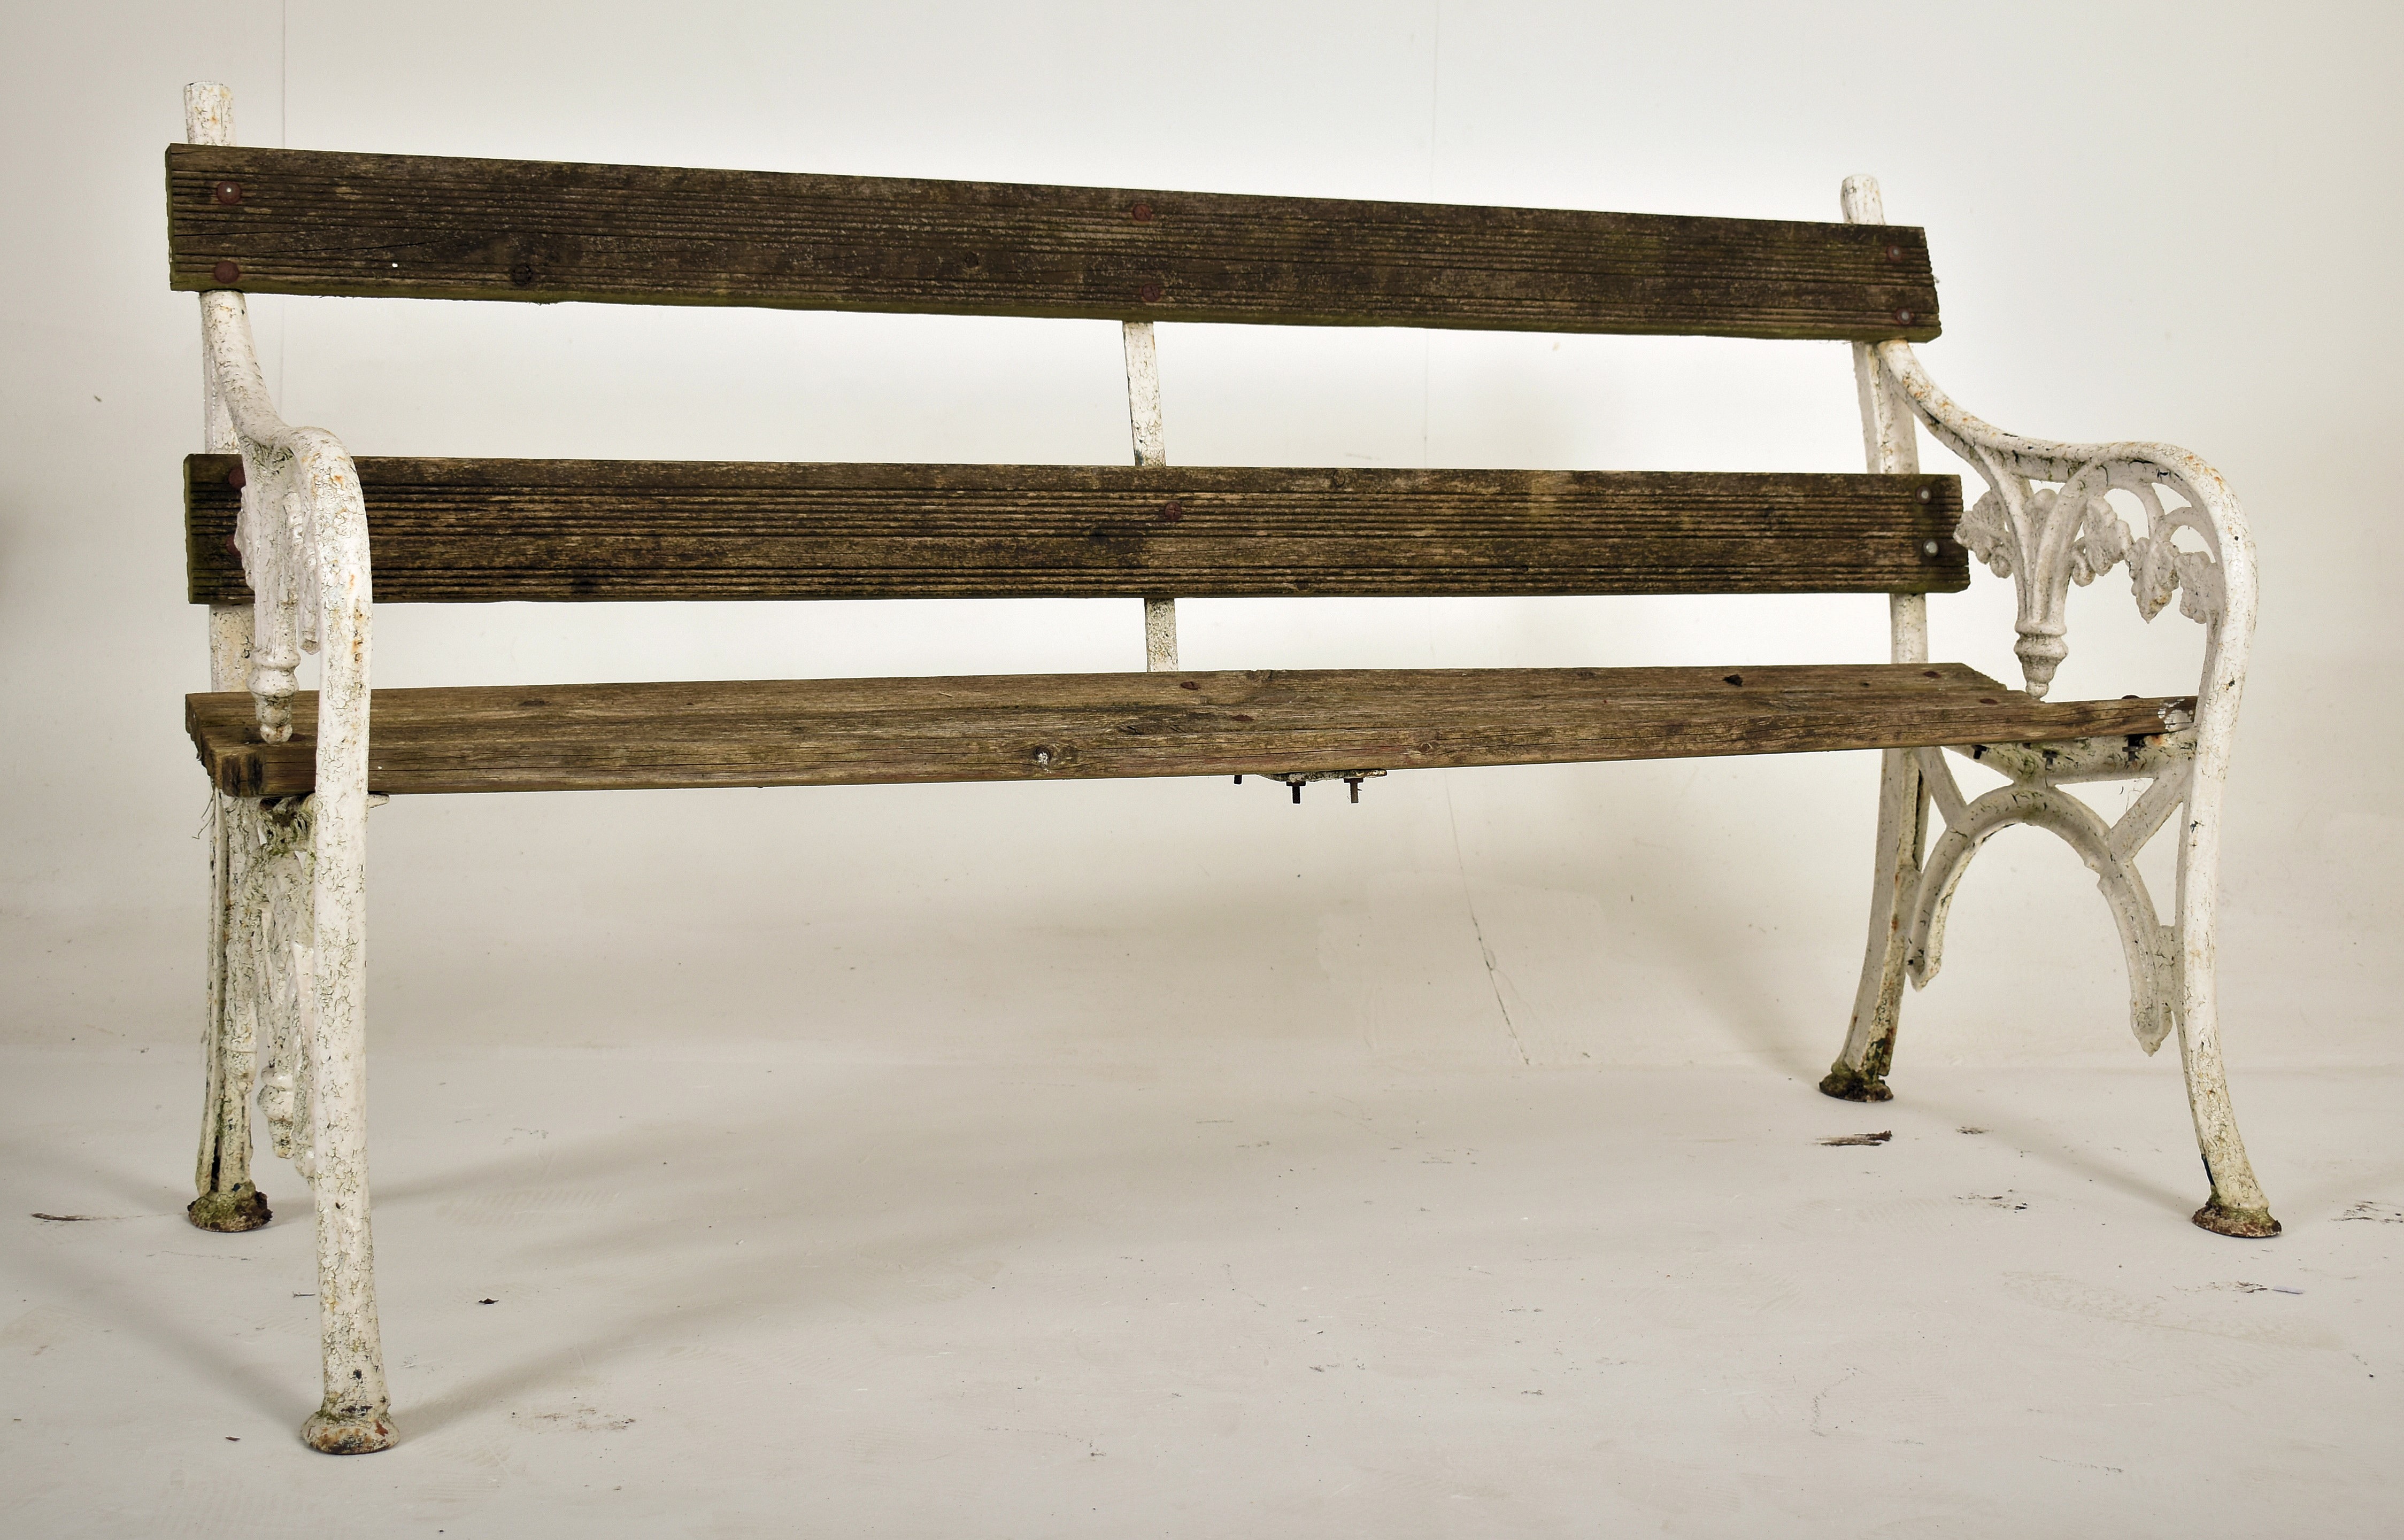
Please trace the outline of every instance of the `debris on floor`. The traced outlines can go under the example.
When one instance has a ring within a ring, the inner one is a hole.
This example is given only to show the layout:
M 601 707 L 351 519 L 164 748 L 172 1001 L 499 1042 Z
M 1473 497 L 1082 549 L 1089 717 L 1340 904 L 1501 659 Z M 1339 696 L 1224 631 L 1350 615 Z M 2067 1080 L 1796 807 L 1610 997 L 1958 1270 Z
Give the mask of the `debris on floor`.
M 1873 1146 L 1884 1145 L 1893 1138 L 1892 1130 L 1850 1135 L 1827 1137 L 1819 1142 L 1824 1146 Z

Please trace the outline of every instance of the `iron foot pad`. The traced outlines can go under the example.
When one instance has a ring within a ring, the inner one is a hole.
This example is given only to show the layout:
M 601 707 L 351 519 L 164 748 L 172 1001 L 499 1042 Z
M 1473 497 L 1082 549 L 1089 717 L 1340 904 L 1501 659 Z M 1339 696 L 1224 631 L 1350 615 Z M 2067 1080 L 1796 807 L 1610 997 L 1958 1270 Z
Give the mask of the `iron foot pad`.
M 2284 1228 L 2266 1208 L 2247 1209 L 2224 1206 L 2216 1196 L 2192 1215 L 2192 1222 L 2200 1228 L 2222 1235 L 2242 1238 L 2267 1238 L 2279 1235 Z
M 304 1442 L 320 1452 L 343 1455 L 373 1452 L 391 1448 L 398 1438 L 387 1409 L 361 1411 L 346 1408 L 321 1409 L 310 1417 L 300 1431 Z
M 1819 1084 L 1820 1092 L 1832 1098 L 1866 1103 L 1885 1102 L 1893 1099 L 1893 1092 L 1881 1077 L 1866 1075 L 1839 1061 Z
M 264 1227 L 273 1215 L 268 1202 L 252 1183 L 245 1182 L 233 1189 L 203 1194 L 188 1205 L 188 1218 L 194 1227 L 217 1232 L 239 1233 Z

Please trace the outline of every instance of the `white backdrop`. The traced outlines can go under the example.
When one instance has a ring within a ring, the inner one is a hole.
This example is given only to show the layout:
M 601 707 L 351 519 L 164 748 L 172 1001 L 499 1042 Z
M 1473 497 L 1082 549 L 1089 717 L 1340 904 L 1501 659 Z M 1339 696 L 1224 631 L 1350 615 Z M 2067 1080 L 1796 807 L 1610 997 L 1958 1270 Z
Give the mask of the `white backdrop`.
M 196 306 L 165 287 L 160 165 L 189 78 L 230 83 L 244 144 L 1830 219 L 1846 173 L 1880 175 L 1891 218 L 1928 228 L 1947 331 L 1922 356 L 1966 407 L 2014 431 L 2076 439 L 2167 437 L 2214 460 L 2248 503 L 2265 573 L 2261 631 L 2229 799 L 2225 1030 L 2242 1103 L 2247 1063 L 2395 1062 L 2395 696 L 2400 625 L 2381 584 L 2398 324 L 2394 12 L 2375 6 L 2028 6 L 2011 13 L 1905 5 L 772 5 L 375 7 L 203 0 L 20 12 L 4 57 L 10 251 L 0 490 L 0 654 L 16 750 L 4 850 L 7 1040 L 189 1048 L 200 1020 L 204 789 L 181 730 L 180 695 L 206 683 L 203 619 L 182 597 L 177 463 L 199 440 Z M 599 1047 L 804 1036 L 883 1055 L 1257 1053 L 1305 1036 L 1412 1059 L 1754 1065 L 1816 1076 L 1840 1042 L 1861 950 L 1876 765 L 1860 755 L 1396 775 L 1354 806 L 1223 781 L 418 799 L 372 820 L 373 1034 L 380 1043 Z M 368 453 L 1120 463 L 1129 452 L 1113 324 L 267 298 L 253 312 L 282 410 Z M 1859 469 L 1847 354 L 1841 345 L 1183 326 L 1161 328 L 1169 456 L 1183 463 Z M 378 684 L 1138 668 L 1140 627 L 1133 602 L 381 609 Z M 1797 662 L 1883 657 L 1883 600 L 1832 599 L 1193 603 L 1181 606 L 1186 666 Z M 1945 978 L 1910 1000 L 1898 1063 L 2130 1060 L 2117 943 L 2084 868 L 2039 833 L 2017 830 L 1992 846 L 1958 905 Z M 2059 697 L 2192 689 L 2201 633 L 2173 613 L 2142 627 L 2117 573 L 2077 596 Z M 1971 593 L 1933 601 L 1936 652 L 2014 681 L 2008 584 L 1981 574 Z

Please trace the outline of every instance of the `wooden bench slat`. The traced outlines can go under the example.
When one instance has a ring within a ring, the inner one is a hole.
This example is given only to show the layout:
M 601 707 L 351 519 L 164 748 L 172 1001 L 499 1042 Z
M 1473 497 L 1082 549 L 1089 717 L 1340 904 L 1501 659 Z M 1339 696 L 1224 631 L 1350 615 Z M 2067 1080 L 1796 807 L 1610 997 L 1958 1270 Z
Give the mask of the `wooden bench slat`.
M 1489 207 L 178 145 L 167 150 L 171 284 L 175 289 L 510 300 L 707 304 L 912 312 L 1871 340 L 1937 336 L 1937 298 L 1922 231 L 1915 228 Z
M 1732 668 L 1346 671 L 1286 671 L 592 685 L 377 690 L 372 701 L 370 788 L 394 794 L 1138 777 L 1565 762 L 2053 740 L 2164 731 L 2165 700 L 2042 703 L 1957 663 Z M 259 744 L 246 693 L 188 696 L 188 727 L 215 784 L 231 796 L 304 795 L 314 784 L 314 694 L 297 697 L 292 742 Z
M 1253 467 L 1030 466 L 399 459 L 357 460 L 370 523 L 375 598 L 381 603 L 902 597 L 1399 595 L 1955 591 L 1968 585 L 1967 554 L 1951 534 L 1962 515 L 1956 477 Z M 231 455 L 191 455 L 186 466 L 189 597 L 196 603 L 244 604 L 251 597 L 231 542 L 240 504 Z

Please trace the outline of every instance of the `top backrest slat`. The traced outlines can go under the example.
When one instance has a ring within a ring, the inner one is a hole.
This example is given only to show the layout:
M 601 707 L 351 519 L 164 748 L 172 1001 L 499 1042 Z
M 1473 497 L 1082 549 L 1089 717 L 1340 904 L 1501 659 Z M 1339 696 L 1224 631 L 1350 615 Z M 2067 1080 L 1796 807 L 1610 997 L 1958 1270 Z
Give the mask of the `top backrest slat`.
M 309 151 L 179 144 L 167 149 L 171 278 L 174 288 L 345 296 L 722 305 L 907 312 L 1866 340 L 1936 337 L 1938 306 L 1922 231 L 1915 228 Z

